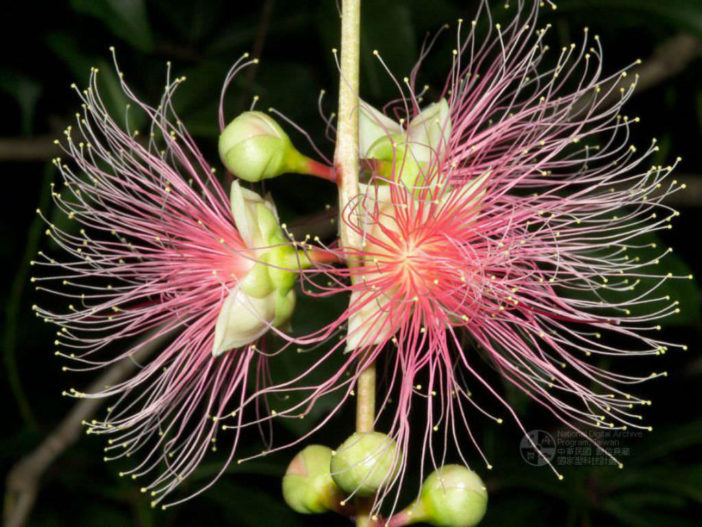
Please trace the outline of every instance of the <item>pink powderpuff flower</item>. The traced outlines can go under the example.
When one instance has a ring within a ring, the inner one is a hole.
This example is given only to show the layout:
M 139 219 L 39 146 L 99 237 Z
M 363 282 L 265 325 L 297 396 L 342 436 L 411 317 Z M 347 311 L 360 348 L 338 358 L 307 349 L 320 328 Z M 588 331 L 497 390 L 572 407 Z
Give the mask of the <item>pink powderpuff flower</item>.
M 361 101 L 360 151 L 367 178 L 359 197 L 342 212 L 342 220 L 363 239 L 363 247 L 339 249 L 342 257 L 362 263 L 352 268 L 323 268 L 324 280 L 305 287 L 318 295 L 351 294 L 348 310 L 329 327 L 348 331 L 344 338 L 315 361 L 310 372 L 340 353 L 345 353 L 344 365 L 323 382 L 305 385 L 305 374 L 295 380 L 308 396 L 286 412 L 292 415 L 330 393 L 342 393 L 342 400 L 316 429 L 326 424 L 353 392 L 356 379 L 369 363 L 379 360 L 384 373 L 376 424 L 399 444 L 402 468 L 375 497 L 375 512 L 393 488 L 400 488 L 410 459 L 438 467 L 451 455 L 469 464 L 462 450 L 468 440 L 473 443 L 488 468 L 492 468 L 474 436 L 469 408 L 500 424 L 508 417 L 526 434 L 526 430 L 500 390 L 481 374 L 477 364 L 487 361 L 502 377 L 544 407 L 568 428 L 646 429 L 636 408 L 651 403 L 633 392 L 638 384 L 666 374 L 628 375 L 603 367 L 600 359 L 617 360 L 665 353 L 670 348 L 686 348 L 658 338 L 659 320 L 679 310 L 676 302 L 658 291 L 666 280 L 686 277 L 657 273 L 654 265 L 671 250 L 656 248 L 653 233 L 669 228 L 676 213 L 663 199 L 682 187 L 666 179 L 673 168 L 647 164 L 658 148 L 654 142 L 640 153 L 630 142 L 630 127 L 637 121 L 619 113 L 636 85 L 625 70 L 608 77 L 602 74 L 600 41 L 585 29 L 581 42 L 552 52 L 544 42 L 549 26 L 537 29 L 539 3 L 518 1 L 513 19 L 505 24 L 494 23 L 486 1 L 472 24 L 460 21 L 452 66 L 439 100 L 422 110 L 423 89 L 415 88 L 423 56 L 408 78 L 396 81 L 402 96 L 379 112 Z M 471 397 L 476 389 L 484 389 L 497 401 L 498 411 L 486 409 Z M 411 431 L 412 410 L 424 412 L 424 429 Z M 421 435 L 421 452 L 409 452 L 410 432 Z
M 75 129 L 68 128 L 61 146 L 72 162 L 55 159 L 65 186 L 51 193 L 58 208 L 83 228 L 63 230 L 49 221 L 47 233 L 64 250 L 65 260 L 57 260 L 42 252 L 33 264 L 51 272 L 32 279 L 39 287 L 69 301 L 68 312 L 60 313 L 34 306 L 38 316 L 59 325 L 56 354 L 73 362 L 63 370 L 91 372 L 122 361 L 133 361 L 139 368 L 131 377 L 97 393 L 83 393 L 73 389 L 64 393 L 74 397 L 117 398 L 103 419 L 87 422 L 88 432 L 109 435 L 106 461 L 140 455 L 141 461 L 120 475 L 151 478 L 141 490 L 152 493 L 154 505 L 160 502 L 195 470 L 206 454 L 224 441 L 215 441 L 226 417 L 236 431 L 229 440 L 229 454 L 215 481 L 231 461 L 238 441 L 247 382 L 260 383 L 265 375 L 263 356 L 256 347 L 261 335 L 287 321 L 294 305 L 294 291 L 273 285 L 258 262 L 281 248 L 282 234 L 272 202 L 232 182 L 231 202 L 211 168 L 178 118 L 172 105 L 172 95 L 184 78 L 172 80 L 168 79 L 160 104 L 155 109 L 139 100 L 122 80 L 123 93 L 150 122 L 149 134 L 143 143 L 131 128 L 129 111 L 122 127 L 109 115 L 97 89 L 97 70 L 92 71 L 88 89 L 78 92 L 83 103 Z M 152 359 L 140 363 L 141 349 L 166 339 L 169 343 Z M 232 71 L 249 64 L 242 59 Z

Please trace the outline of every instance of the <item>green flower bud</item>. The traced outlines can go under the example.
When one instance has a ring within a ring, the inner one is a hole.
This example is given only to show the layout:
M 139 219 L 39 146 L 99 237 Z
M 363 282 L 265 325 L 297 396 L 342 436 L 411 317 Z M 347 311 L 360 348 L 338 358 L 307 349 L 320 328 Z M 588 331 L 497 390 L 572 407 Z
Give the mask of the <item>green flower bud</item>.
M 331 471 L 333 479 L 342 490 L 348 493 L 354 493 L 358 496 L 372 496 L 383 486 L 390 483 L 396 476 L 399 470 L 401 461 L 401 453 L 394 440 L 384 434 L 377 432 L 368 432 L 364 433 L 355 433 L 346 440 L 337 450 L 332 457 L 331 464 Z
M 328 447 L 319 445 L 310 445 L 296 455 L 287 468 L 282 484 L 283 496 L 287 504 L 297 512 L 307 514 L 319 513 L 340 509 L 343 496 L 330 475 L 330 463 L 332 456 L 332 451 Z
M 487 493 L 485 485 L 476 473 L 461 465 L 446 465 L 435 471 L 427 477 L 423 484 L 420 496 L 417 501 L 399 514 L 403 519 L 403 524 L 422 522 L 441 527 L 471 527 L 477 525 L 485 515 L 487 506 Z
M 329 179 L 333 179 L 329 168 L 307 158 L 295 149 L 289 137 L 272 117 L 264 113 L 256 111 L 249 111 L 241 114 L 229 123 L 220 135 L 218 147 L 221 160 L 228 170 L 240 178 L 250 182 L 256 182 L 266 179 L 276 177 L 284 173 L 299 173 L 315 175 Z
M 280 175 L 284 172 L 285 158 L 287 152 L 292 146 L 289 138 L 278 124 L 269 116 L 261 112 L 250 111 L 242 113 L 232 121 L 222 132 L 219 139 L 219 154 L 224 165 L 233 173 L 246 181 L 255 182 Z

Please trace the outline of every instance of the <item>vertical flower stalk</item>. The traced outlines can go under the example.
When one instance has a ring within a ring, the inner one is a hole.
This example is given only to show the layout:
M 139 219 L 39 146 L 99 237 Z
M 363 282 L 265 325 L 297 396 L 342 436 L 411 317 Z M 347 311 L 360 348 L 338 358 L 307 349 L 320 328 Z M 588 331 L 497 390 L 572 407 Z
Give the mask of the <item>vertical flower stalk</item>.
M 360 26 L 361 0 L 344 0 L 342 4 L 340 73 L 337 138 L 334 160 L 339 191 L 340 227 L 340 243 L 347 249 L 360 249 L 361 245 L 360 231 L 344 221 L 345 215 L 344 211 L 359 194 L 358 176 L 359 172 L 359 106 L 358 102 L 359 86 Z M 358 377 L 356 389 L 356 432 L 368 432 L 373 430 L 375 418 L 375 364 L 370 360 Z M 357 497 L 357 527 L 370 525 L 369 511 L 372 500 Z M 355 267 L 357 262 L 349 261 L 349 267 Z
M 339 62 L 340 74 L 338 114 L 336 147 L 334 157 L 339 193 L 340 218 L 344 218 L 343 210 L 358 196 L 359 190 L 358 180 L 359 162 L 359 107 L 358 103 L 359 83 L 360 23 L 360 8 L 361 0 L 344 0 L 342 8 L 341 53 Z M 342 221 L 340 225 L 340 236 L 342 245 L 349 248 L 361 246 L 360 235 Z M 336 57 L 337 50 L 332 50 Z

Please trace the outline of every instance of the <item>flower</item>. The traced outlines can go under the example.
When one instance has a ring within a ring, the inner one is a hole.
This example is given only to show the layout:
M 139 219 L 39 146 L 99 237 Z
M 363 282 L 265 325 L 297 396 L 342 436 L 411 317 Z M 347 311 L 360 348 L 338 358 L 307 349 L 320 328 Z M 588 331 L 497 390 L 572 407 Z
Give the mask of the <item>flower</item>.
M 93 371 L 122 361 L 139 366 L 135 374 L 96 393 L 85 393 L 72 389 L 65 394 L 82 398 L 117 398 L 104 419 L 87 422 L 88 432 L 110 435 L 105 460 L 140 455 L 141 461 L 120 475 L 150 479 L 141 490 L 150 492 L 156 505 L 194 471 L 209 450 L 227 442 L 217 441 L 222 419 L 229 418 L 237 423 L 222 472 L 234 454 L 242 421 L 241 406 L 253 366 L 262 367 L 256 341 L 272 327 L 284 326 L 293 311 L 296 253 L 281 231 L 273 202 L 232 182 L 231 200 L 173 110 L 171 99 L 182 78 L 169 81 L 157 109 L 139 101 L 122 80 L 125 94 L 151 124 L 147 140 L 140 143 L 137 130 L 130 129 L 131 112 L 123 128 L 108 114 L 97 88 L 98 70 L 92 70 L 89 88 L 79 93 L 84 109 L 77 117 L 76 129 L 67 128 L 62 146 L 71 161 L 54 160 L 65 185 L 52 193 L 56 204 L 80 230 L 71 226 L 63 229 L 49 222 L 47 233 L 63 250 L 63 260 L 42 253 L 34 264 L 48 272 L 33 279 L 39 287 L 69 301 L 67 313 L 34 306 L 38 316 L 59 325 L 56 354 L 74 363 L 63 370 Z M 169 342 L 150 360 L 144 353 L 164 340 Z
M 630 142 L 630 129 L 637 121 L 619 113 L 636 85 L 626 70 L 611 76 L 602 75 L 600 41 L 585 29 L 580 45 L 572 44 L 552 53 L 544 42 L 549 28 L 537 29 L 539 5 L 519 2 L 511 22 L 493 24 L 484 1 L 482 15 L 468 26 L 460 20 L 452 67 L 438 101 L 421 110 L 425 89 L 416 89 L 420 65 L 401 83 L 402 96 L 382 113 L 361 102 L 360 148 L 365 179 L 359 197 L 342 212 L 342 220 L 364 240 L 362 248 L 345 247 L 338 251 L 357 266 L 320 270 L 325 274 L 316 295 L 350 293 L 350 307 L 330 326 L 348 330 L 342 342 L 318 359 L 317 366 L 344 348 L 347 360 L 328 379 L 309 388 L 311 395 L 288 412 L 338 391 L 350 398 L 356 379 L 369 363 L 381 359 L 387 376 L 376 420 L 403 451 L 402 469 L 391 482 L 400 487 L 408 461 L 411 411 L 424 411 L 421 454 L 413 458 L 439 467 L 453 444 L 462 463 L 468 465 L 463 445 L 472 442 L 488 468 L 492 468 L 473 433 L 469 407 L 498 424 L 508 417 L 527 434 L 518 416 L 478 365 L 485 360 L 507 381 L 542 405 L 566 426 L 581 432 L 587 426 L 619 430 L 647 428 L 636 409 L 651 403 L 633 391 L 638 384 L 666 374 L 628 375 L 605 368 L 597 359 L 623 359 L 659 355 L 671 348 L 685 348 L 658 338 L 659 321 L 679 309 L 676 302 L 658 291 L 665 280 L 689 278 L 656 272 L 655 264 L 671 250 L 657 248 L 653 233 L 667 229 L 676 213 L 662 201 L 682 187 L 666 179 L 675 166 L 647 165 L 658 148 L 654 141 L 640 153 Z M 487 409 L 471 397 L 480 387 L 494 397 L 498 410 Z M 389 489 L 377 494 L 374 511 L 378 510 Z M 403 116 L 397 123 L 388 115 Z

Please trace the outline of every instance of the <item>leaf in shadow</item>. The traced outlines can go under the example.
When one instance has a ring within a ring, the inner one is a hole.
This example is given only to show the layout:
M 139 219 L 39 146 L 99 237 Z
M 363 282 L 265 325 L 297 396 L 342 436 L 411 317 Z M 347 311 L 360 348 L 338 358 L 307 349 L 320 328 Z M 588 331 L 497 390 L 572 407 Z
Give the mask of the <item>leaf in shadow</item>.
M 71 6 L 75 11 L 95 17 L 99 20 L 117 36 L 123 39 L 134 47 L 142 51 L 151 51 L 153 47 L 153 38 L 148 18 L 144 0 L 71 0 Z

